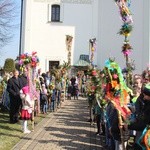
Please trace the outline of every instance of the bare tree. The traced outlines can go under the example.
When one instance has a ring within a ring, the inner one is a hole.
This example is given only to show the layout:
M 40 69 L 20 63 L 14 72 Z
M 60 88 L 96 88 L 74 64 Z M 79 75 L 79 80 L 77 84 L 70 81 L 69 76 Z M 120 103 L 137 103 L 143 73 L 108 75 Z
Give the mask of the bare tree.
M 11 39 L 13 36 L 13 26 L 14 26 L 13 22 L 15 15 L 15 6 L 13 0 L 0 0 L 0 48 L 4 46 L 9 43 Z

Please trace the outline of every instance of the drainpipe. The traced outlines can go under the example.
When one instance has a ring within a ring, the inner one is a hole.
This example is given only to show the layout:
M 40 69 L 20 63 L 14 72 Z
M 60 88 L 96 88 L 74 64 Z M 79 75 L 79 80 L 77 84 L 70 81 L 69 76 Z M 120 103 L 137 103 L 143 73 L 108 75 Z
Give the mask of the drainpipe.
M 21 46 L 22 40 L 22 25 L 23 11 L 23 0 L 21 0 L 21 10 L 20 23 L 20 36 L 19 49 L 19 57 L 21 55 L 21 51 L 22 45 Z

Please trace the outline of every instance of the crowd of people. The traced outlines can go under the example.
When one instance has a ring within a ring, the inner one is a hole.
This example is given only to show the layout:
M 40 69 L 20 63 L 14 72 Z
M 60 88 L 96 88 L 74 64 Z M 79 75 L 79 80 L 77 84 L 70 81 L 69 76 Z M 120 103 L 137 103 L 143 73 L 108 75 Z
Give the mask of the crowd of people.
M 142 74 L 136 74 L 132 76 L 132 86 L 130 87 L 132 91 L 129 92 L 129 96 L 128 98 L 129 100 L 127 106 L 128 107 L 130 111 L 130 115 L 126 118 L 122 117 L 123 116 L 119 114 L 119 107 L 117 107 L 111 98 L 106 93 L 106 87 L 103 88 L 104 93 L 103 94 L 103 100 L 98 101 L 94 101 L 96 98 L 95 94 L 91 94 L 88 98 L 89 106 L 90 110 L 90 118 L 89 120 L 93 125 L 94 121 L 97 125 L 97 130 L 96 134 L 101 136 L 105 136 L 105 148 L 109 150 L 123 150 L 130 149 L 139 150 L 143 150 L 142 145 L 146 145 L 146 140 L 150 140 L 148 138 L 146 139 L 143 138 L 144 136 L 143 132 L 145 128 L 149 129 L 150 121 L 150 72 L 149 70 L 145 70 Z M 115 94 L 116 94 L 115 97 L 119 97 L 121 93 L 120 90 L 118 93 L 114 93 L 115 92 L 110 90 L 110 94 L 114 95 Z M 148 143 L 147 146 L 148 148 Z
M 33 93 L 30 91 L 31 89 L 28 78 L 28 71 L 25 67 L 21 73 L 17 70 L 16 69 L 12 72 L 8 74 L 8 73 L 4 76 L 1 79 L 0 87 L 1 91 L 2 102 L 2 106 L 9 111 L 9 122 L 13 124 L 20 122 L 20 120 L 23 120 L 23 126 L 22 128 L 24 133 L 28 133 L 32 132 L 28 129 L 27 124 L 27 120 L 33 120 L 32 115 L 34 112 L 34 116 L 40 113 L 46 114 L 49 112 L 53 112 L 57 110 L 61 105 L 61 101 L 63 101 L 65 97 L 71 100 L 72 96 L 74 99 L 78 99 L 79 93 L 79 78 L 75 75 L 73 75 L 70 79 L 69 77 L 66 81 L 62 80 L 64 79 L 57 81 L 55 75 L 50 74 L 50 72 L 44 73 L 40 73 L 40 71 L 37 72 L 36 78 L 33 83 L 35 86 L 36 93 L 33 97 Z
M 14 73 L 6 74 L 1 81 L 1 87 L 3 87 L 3 90 L 1 90 L 2 96 L 2 103 L 9 111 L 10 123 L 16 123 L 23 119 L 23 126 L 22 128 L 24 133 L 28 133 L 32 132 L 28 129 L 27 120 L 32 120 L 32 113 L 40 113 L 47 114 L 48 112 L 52 112 L 59 108 L 61 104 L 61 100 L 65 98 L 71 100 L 73 96 L 73 100 L 78 100 L 79 94 L 87 97 L 89 106 L 89 114 L 91 125 L 95 122 L 97 125 L 97 130 L 96 134 L 99 135 L 106 136 L 105 145 L 106 149 L 113 150 L 123 150 L 128 148 L 132 136 L 132 148 L 135 150 L 142 150 L 140 140 L 144 130 L 150 123 L 150 71 L 146 70 L 141 74 L 136 74 L 132 76 L 132 80 L 131 89 L 128 99 L 129 99 L 127 106 L 130 110 L 130 115 L 125 119 L 122 115 L 119 115 L 117 108 L 110 97 L 106 93 L 106 85 L 101 87 L 103 90 L 102 99 L 99 101 L 96 100 L 96 96 L 94 92 L 90 95 L 87 94 L 88 88 L 88 83 L 91 78 L 88 74 L 80 74 L 74 75 L 70 78 L 68 78 L 64 83 L 64 80 L 56 81 L 55 76 L 49 72 L 40 74 L 39 71 L 35 80 L 36 87 L 36 91 L 40 97 L 36 96 L 35 95 L 34 102 L 31 98 L 29 90 L 30 90 L 30 86 L 28 80 L 27 74 L 26 68 L 21 75 L 17 69 L 12 72 Z M 110 90 L 110 94 L 118 96 L 118 98 L 121 93 L 120 92 L 116 93 Z M 120 123 L 120 116 L 122 121 Z

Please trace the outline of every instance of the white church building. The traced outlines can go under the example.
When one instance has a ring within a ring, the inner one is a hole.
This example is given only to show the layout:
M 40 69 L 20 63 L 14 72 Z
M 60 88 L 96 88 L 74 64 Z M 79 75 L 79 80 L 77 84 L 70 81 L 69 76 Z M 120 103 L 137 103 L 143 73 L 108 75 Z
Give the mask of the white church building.
M 78 62 L 80 55 L 90 55 L 89 39 L 96 38 L 96 50 L 94 54 L 94 64 L 98 66 L 99 68 L 103 68 L 105 62 L 109 57 L 114 58 L 119 63 L 121 67 L 126 67 L 125 59 L 121 51 L 124 39 L 124 37 L 118 34 L 117 34 L 122 26 L 122 22 L 120 18 L 119 11 L 118 7 L 115 4 L 115 0 L 22 0 L 22 16 L 21 49 L 20 53 L 28 52 L 37 51 L 38 55 L 40 59 L 40 68 L 44 71 L 48 71 L 52 64 L 61 64 L 65 61 L 67 61 L 66 38 L 66 35 L 69 35 L 73 37 L 72 45 L 71 50 L 71 64 L 74 65 Z M 150 0 L 131 0 L 131 4 L 130 9 L 132 13 L 133 21 L 133 30 L 129 39 L 133 49 L 131 53 L 130 58 L 135 61 L 136 71 L 140 73 L 142 71 L 149 65 L 150 61 Z

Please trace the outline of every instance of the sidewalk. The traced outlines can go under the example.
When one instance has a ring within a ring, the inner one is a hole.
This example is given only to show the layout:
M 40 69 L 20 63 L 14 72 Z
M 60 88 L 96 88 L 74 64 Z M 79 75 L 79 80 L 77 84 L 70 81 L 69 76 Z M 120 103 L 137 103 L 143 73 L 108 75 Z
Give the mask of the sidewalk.
M 86 121 L 89 119 L 89 114 L 87 105 L 88 105 L 86 100 L 82 98 L 78 99 L 80 100 L 66 100 L 63 103 L 61 108 L 56 111 L 58 112 L 51 113 L 38 124 L 35 128 L 34 132 L 31 133 L 25 136 L 12 150 L 101 150 L 103 149 L 100 144 L 100 137 L 95 135 L 96 131 L 96 124 L 95 126 L 91 126 L 89 122 Z

